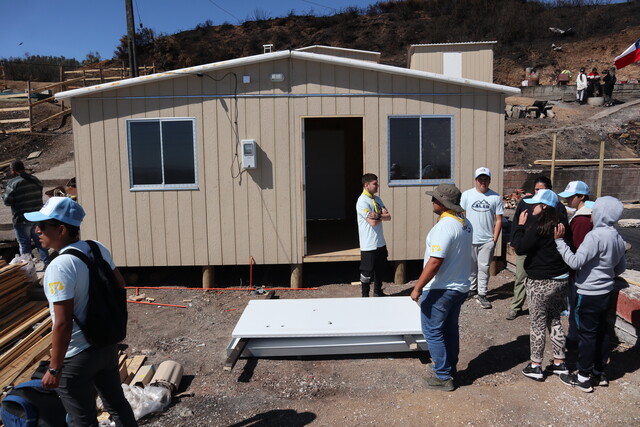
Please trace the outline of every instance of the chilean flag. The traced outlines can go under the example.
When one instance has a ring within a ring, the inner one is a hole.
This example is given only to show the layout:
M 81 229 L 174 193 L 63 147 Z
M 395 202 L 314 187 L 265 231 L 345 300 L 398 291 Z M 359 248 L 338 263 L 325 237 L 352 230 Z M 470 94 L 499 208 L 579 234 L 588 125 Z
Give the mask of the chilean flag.
M 628 65 L 640 60 L 640 39 L 639 39 L 622 53 L 622 54 L 615 58 L 615 65 L 618 70 Z

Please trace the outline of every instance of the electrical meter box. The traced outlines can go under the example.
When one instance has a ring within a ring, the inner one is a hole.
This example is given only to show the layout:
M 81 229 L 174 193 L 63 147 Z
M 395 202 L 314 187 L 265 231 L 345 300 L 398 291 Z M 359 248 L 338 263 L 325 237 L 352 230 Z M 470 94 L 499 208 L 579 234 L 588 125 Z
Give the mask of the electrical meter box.
M 257 149 L 255 140 L 241 140 L 242 166 L 243 169 L 255 169 L 257 166 Z

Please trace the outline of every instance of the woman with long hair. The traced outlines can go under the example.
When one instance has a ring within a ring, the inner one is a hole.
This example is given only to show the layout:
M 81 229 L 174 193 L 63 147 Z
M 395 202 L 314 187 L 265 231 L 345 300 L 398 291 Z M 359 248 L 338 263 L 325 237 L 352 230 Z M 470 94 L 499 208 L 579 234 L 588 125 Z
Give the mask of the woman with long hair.
M 554 229 L 561 221 L 556 209 L 558 197 L 552 190 L 542 189 L 524 202 L 534 205 L 531 213 L 533 219 L 528 218 L 529 214 L 527 210 L 523 211 L 513 232 L 512 243 L 517 255 L 526 255 L 524 266 L 527 276 L 525 284 L 529 307 L 530 333 L 530 361 L 522 371 L 524 375 L 538 381 L 543 381 L 546 374 L 565 374 L 569 372 L 565 363 L 565 335 L 560 321 L 561 313 L 565 308 L 568 287 L 569 269 L 558 252 L 554 240 Z M 547 329 L 549 330 L 553 351 L 553 360 L 543 371 L 542 367 Z

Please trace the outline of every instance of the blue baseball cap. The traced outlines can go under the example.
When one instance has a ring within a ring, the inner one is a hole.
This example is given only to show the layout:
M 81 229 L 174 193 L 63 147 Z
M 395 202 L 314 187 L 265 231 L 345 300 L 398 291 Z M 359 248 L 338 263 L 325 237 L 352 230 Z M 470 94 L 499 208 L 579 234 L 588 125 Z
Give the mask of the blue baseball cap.
M 45 221 L 53 219 L 57 220 L 63 223 L 78 227 L 81 223 L 85 215 L 85 212 L 79 204 L 68 197 L 50 197 L 39 211 L 26 213 L 24 215 L 27 220 L 31 222 L 36 222 Z
M 559 197 L 565 198 L 570 197 L 577 194 L 584 195 L 590 195 L 590 190 L 587 184 L 582 181 L 571 181 L 566 187 L 564 191 L 558 194 Z
M 533 197 L 527 199 L 523 199 L 526 203 L 531 204 L 544 204 L 552 207 L 556 207 L 558 203 L 558 197 L 552 190 L 546 189 L 542 189 L 538 191 Z

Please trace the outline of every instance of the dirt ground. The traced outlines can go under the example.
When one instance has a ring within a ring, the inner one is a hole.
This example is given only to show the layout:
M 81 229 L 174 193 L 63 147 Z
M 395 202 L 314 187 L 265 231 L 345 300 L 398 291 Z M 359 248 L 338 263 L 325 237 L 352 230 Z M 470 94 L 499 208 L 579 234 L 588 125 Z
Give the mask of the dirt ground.
M 560 426 L 601 425 L 640 425 L 640 350 L 618 344 L 612 352 L 609 374 L 611 385 L 589 394 L 564 386 L 556 376 L 539 383 L 525 377 L 520 372 L 528 359 L 529 349 L 528 318 L 525 314 L 510 322 L 505 319 L 512 294 L 513 274 L 506 270 L 491 278 L 489 297 L 495 308 L 485 311 L 473 300 L 465 302 L 461 315 L 461 347 L 458 389 L 451 393 L 427 390 L 422 385 L 423 378 L 429 374 L 429 357 L 427 352 L 374 355 L 241 359 L 231 373 L 222 370 L 233 328 L 250 298 L 263 298 L 244 291 L 146 290 L 145 294 L 162 303 L 189 305 L 186 309 L 130 304 L 129 334 L 127 340 L 129 355 L 146 354 L 152 364 L 172 359 L 184 365 L 185 373 L 180 389 L 194 395 L 176 399 L 164 412 L 146 417 L 140 423 L 146 426 L 301 426 L 309 424 L 324 426 L 347 425 L 487 425 L 498 426 L 531 425 Z M 358 297 L 359 287 L 347 284 L 321 285 L 317 290 L 277 291 L 279 299 Z M 412 282 L 405 285 L 386 284 L 385 291 L 396 296 L 409 295 Z M 551 357 L 549 343 L 545 353 Z

